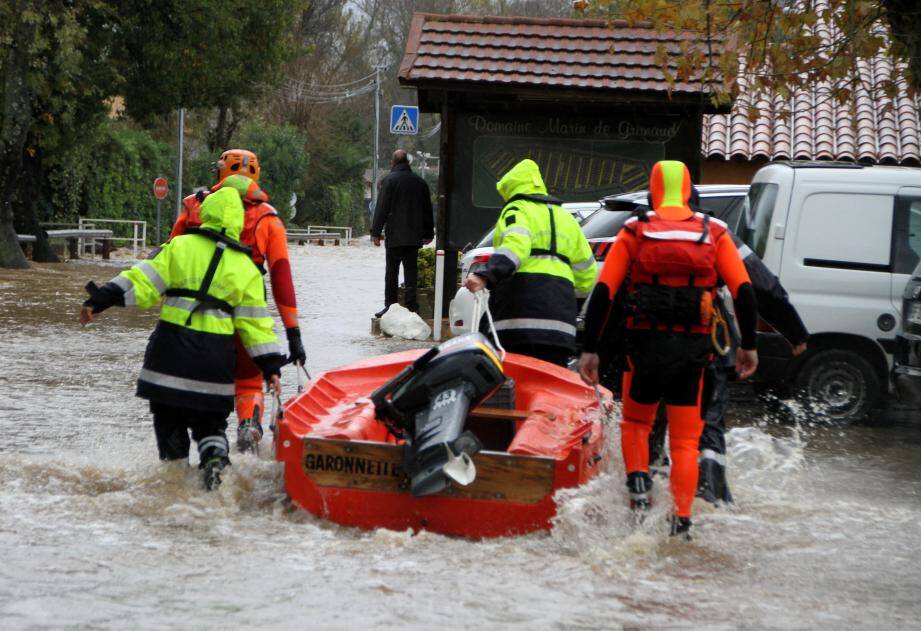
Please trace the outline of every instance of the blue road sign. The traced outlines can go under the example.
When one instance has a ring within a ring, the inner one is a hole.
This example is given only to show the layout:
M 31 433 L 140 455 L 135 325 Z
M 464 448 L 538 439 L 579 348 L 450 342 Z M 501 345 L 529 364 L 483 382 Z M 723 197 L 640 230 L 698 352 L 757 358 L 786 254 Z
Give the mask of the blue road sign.
M 395 105 L 391 106 L 390 129 L 391 134 L 408 135 L 414 135 L 418 133 L 419 110 L 417 106 L 401 105 Z

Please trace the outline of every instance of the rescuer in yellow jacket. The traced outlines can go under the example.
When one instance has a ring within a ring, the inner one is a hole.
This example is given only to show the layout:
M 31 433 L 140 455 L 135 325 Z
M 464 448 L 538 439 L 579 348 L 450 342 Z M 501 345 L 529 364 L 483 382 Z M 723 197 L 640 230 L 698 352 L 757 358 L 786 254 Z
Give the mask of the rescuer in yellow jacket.
M 491 291 L 489 305 L 501 343 L 509 351 L 528 355 L 564 366 L 575 351 L 576 333 L 577 297 L 587 297 L 595 281 L 596 266 L 592 251 L 576 220 L 558 205 L 562 202 L 548 195 L 537 164 L 528 158 L 517 164 L 500 179 L 496 187 L 505 202 L 494 230 L 493 243 L 495 250 L 483 270 L 472 273 L 465 281 L 465 286 L 474 293 L 487 286 Z
M 80 318 L 82 325 L 91 322 L 96 314 L 114 305 L 149 308 L 162 303 L 159 322 L 149 341 L 137 387 L 137 396 L 149 400 L 161 460 L 187 459 L 190 446 L 189 429 L 197 443 L 206 487 L 210 489 L 220 484 L 220 471 L 229 464 L 226 420 L 234 405 L 235 331 L 266 379 L 278 393 L 280 368 L 286 360 L 273 329 L 273 320 L 267 308 L 262 277 L 247 248 L 238 241 L 244 222 L 244 209 L 238 191 L 229 187 L 208 195 L 201 207 L 202 225 L 172 239 L 152 258 L 126 270 L 100 288 L 91 282 L 86 287 L 91 297 L 84 303 Z

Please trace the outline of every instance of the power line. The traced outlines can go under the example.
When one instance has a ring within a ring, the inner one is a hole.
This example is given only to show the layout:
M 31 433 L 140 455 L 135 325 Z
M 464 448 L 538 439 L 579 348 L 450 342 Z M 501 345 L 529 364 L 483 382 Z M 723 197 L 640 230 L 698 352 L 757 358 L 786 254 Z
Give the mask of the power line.
M 281 91 L 289 101 L 319 104 L 324 103 L 334 103 L 364 95 L 373 92 L 377 84 L 372 74 L 371 80 L 363 79 L 365 85 L 360 85 L 360 81 L 353 82 L 346 84 L 316 85 L 294 80 L 289 80 Z M 351 85 L 356 87 L 345 88 L 337 87 L 344 85 Z
M 314 83 L 306 84 L 313 88 L 341 88 L 351 86 L 360 83 L 366 82 L 375 78 L 375 73 L 372 73 L 364 77 L 343 83 L 319 84 L 312 84 Z M 299 83 L 304 83 L 303 81 L 299 81 Z

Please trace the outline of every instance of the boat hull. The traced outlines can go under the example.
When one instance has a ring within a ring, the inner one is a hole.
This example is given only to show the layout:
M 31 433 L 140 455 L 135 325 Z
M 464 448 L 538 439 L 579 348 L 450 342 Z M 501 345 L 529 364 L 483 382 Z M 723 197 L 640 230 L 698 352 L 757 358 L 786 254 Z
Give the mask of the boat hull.
M 558 489 L 582 485 L 601 471 L 607 460 L 604 424 L 599 419 L 597 397 L 570 371 L 527 357 L 510 354 L 505 361 L 505 373 L 516 380 L 516 396 L 526 407 L 516 412 L 478 408 L 470 414 L 468 423 L 476 433 L 488 436 L 498 425 L 513 424 L 515 436 L 506 450 L 484 450 L 474 457 L 477 479 L 466 488 L 453 483 L 438 495 L 413 497 L 401 468 L 403 449 L 373 416 L 373 407 L 366 397 L 377 386 L 383 383 L 422 353 L 414 351 L 375 358 L 320 375 L 310 383 L 305 391 L 287 403 L 285 417 L 276 427 L 276 458 L 284 463 L 286 491 L 295 504 L 319 517 L 343 525 L 367 529 L 422 530 L 474 538 L 521 534 L 550 528 L 556 507 L 553 496 Z

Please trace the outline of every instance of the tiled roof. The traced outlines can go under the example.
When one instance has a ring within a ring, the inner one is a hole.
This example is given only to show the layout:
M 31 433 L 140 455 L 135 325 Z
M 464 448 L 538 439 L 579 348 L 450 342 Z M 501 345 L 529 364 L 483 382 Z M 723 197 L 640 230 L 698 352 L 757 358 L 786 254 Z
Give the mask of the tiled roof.
M 681 54 L 681 40 L 692 40 L 695 36 L 689 33 L 660 32 L 642 25 L 628 27 L 626 22 L 616 21 L 611 24 L 601 20 L 559 19 L 512 17 L 485 17 L 416 13 L 413 18 L 405 54 L 399 72 L 400 82 L 414 85 L 437 82 L 517 85 L 556 89 L 618 90 L 665 94 L 669 88 L 655 56 L 657 46 L 664 42 L 672 69 Z M 677 82 L 671 87 L 673 96 L 699 96 L 701 84 L 693 81 Z
M 858 62 L 856 88 L 844 103 L 839 103 L 832 85 L 822 84 L 796 91 L 787 100 L 775 94 L 746 89 L 744 78 L 740 78 L 740 93 L 730 113 L 704 116 L 701 150 L 705 158 L 780 159 L 827 159 L 896 164 L 901 163 L 917 164 L 921 159 L 921 122 L 918 117 L 921 98 L 909 96 L 905 80 L 905 68 L 893 63 L 887 56 Z M 894 100 L 885 96 L 880 88 L 889 80 L 900 88 Z M 820 23 L 816 27 L 816 35 L 828 41 L 830 34 Z M 746 113 L 750 104 L 754 104 L 758 113 L 756 120 L 750 121 Z

